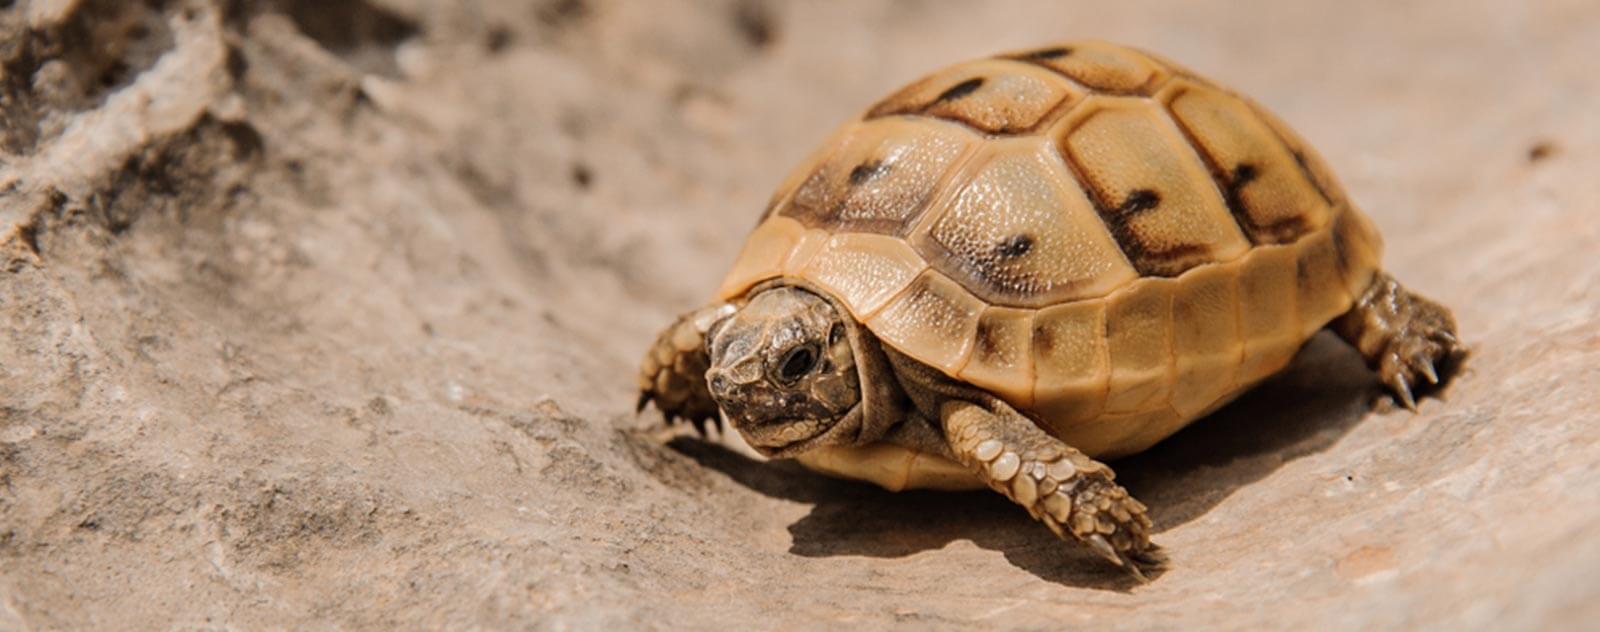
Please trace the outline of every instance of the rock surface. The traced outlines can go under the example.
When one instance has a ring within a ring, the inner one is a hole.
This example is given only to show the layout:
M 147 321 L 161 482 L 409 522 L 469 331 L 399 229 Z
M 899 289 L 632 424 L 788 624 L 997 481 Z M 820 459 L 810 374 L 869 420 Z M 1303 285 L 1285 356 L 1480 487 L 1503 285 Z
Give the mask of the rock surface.
M 1311 3 L 998 3 L 513 0 L 202 1 L 18 0 L 0 7 L 0 629 L 388 627 L 880 627 L 1575 628 L 1600 618 L 1600 169 L 1600 6 L 1588 0 Z M 1260 99 L 1316 143 L 1388 237 L 1387 263 L 1399 278 L 1454 308 L 1473 355 L 1449 390 L 1414 414 L 1373 403 L 1377 385 L 1352 352 L 1327 335 L 1312 342 L 1287 374 L 1145 454 L 1115 464 L 1130 489 L 1150 505 L 1171 568 L 1142 586 L 1059 544 L 1024 514 L 992 494 L 889 493 L 750 459 L 736 449 L 652 429 L 658 416 L 632 414 L 634 365 L 658 327 L 706 298 L 778 179 L 836 124 L 891 88 L 947 62 L 1066 37 L 1102 37 L 1151 48 Z

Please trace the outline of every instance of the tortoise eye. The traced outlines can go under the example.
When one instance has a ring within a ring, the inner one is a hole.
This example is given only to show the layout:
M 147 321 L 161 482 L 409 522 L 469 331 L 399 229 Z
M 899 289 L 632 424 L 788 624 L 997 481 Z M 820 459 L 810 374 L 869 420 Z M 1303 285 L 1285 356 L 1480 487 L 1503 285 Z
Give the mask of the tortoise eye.
M 793 383 L 816 367 L 820 355 L 814 345 L 806 344 L 797 347 L 789 351 L 780 362 L 777 377 L 782 383 Z

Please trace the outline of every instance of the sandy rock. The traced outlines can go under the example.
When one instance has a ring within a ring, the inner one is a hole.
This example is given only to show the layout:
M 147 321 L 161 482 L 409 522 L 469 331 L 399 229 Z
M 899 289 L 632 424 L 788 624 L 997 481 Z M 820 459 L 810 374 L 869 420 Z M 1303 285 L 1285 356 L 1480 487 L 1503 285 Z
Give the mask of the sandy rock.
M 1600 616 L 1600 156 L 1600 77 L 1594 71 L 1600 7 L 1591 2 L 1127 3 L 707 2 L 354 0 L 350 2 L 23 0 L 0 13 L 0 628 L 592 627 L 875 627 L 1576 628 Z M 1473 355 L 1449 390 L 1414 414 L 1385 405 L 1356 355 L 1329 335 L 1313 341 L 1286 374 L 1147 453 L 1116 463 L 1120 479 L 1149 506 L 1172 566 L 1143 586 L 1060 544 L 1022 512 L 993 494 L 888 493 L 749 458 L 735 448 L 653 430 L 657 415 L 633 416 L 633 367 L 657 329 L 707 297 L 777 181 L 836 124 L 888 90 L 944 63 L 1067 37 L 1101 37 L 1151 48 L 1258 98 L 1313 140 L 1387 236 L 1387 263 L 1400 279 L 1454 308 Z

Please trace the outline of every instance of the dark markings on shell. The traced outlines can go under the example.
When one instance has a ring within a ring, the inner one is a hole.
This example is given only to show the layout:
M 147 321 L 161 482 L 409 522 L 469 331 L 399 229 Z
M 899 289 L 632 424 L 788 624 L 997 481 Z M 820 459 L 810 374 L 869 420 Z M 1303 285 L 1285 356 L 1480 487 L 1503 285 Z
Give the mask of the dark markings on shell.
M 1121 204 L 1114 208 L 1099 208 L 1102 217 L 1130 261 L 1141 275 L 1167 277 L 1176 276 L 1196 264 L 1194 260 L 1206 258 L 1210 250 L 1208 246 L 1196 244 L 1178 244 L 1162 248 L 1155 247 L 1133 228 L 1131 220 L 1141 214 L 1156 208 L 1162 203 L 1159 193 L 1150 189 L 1136 189 L 1128 194 Z
M 1305 178 L 1329 206 L 1337 205 L 1332 192 L 1325 188 L 1324 183 L 1313 170 L 1310 165 L 1304 149 L 1285 135 L 1285 131 L 1278 129 L 1277 125 L 1269 125 L 1272 135 L 1277 139 L 1281 146 L 1288 150 Z M 1251 109 L 1256 117 L 1270 122 L 1275 120 L 1270 114 L 1256 106 L 1252 104 Z
M 1353 255 L 1350 249 L 1350 245 L 1347 241 L 1350 237 L 1347 231 L 1352 230 L 1349 213 L 1340 212 L 1333 218 L 1331 241 L 1336 254 L 1336 261 L 1339 267 L 1341 276 L 1348 279 L 1356 269 L 1357 262 L 1350 260 Z
M 1220 173 L 1214 168 L 1212 174 L 1221 180 L 1223 197 L 1228 209 L 1245 235 L 1253 245 L 1292 243 L 1312 228 L 1303 216 L 1288 217 L 1266 224 L 1258 223 L 1249 213 L 1241 197 L 1243 189 L 1259 177 L 1259 169 L 1253 163 L 1239 163 L 1231 172 Z
M 1335 219 L 1335 224 L 1332 233 L 1332 243 L 1342 267 L 1345 265 L 1348 259 L 1348 247 L 1345 241 L 1345 237 L 1343 227 L 1343 218 L 1341 213 L 1340 217 Z
M 1236 191 L 1240 189 L 1245 185 L 1255 180 L 1258 175 L 1257 169 L 1252 163 L 1240 163 L 1235 168 L 1229 180 L 1229 188 Z
M 1226 206 L 1241 232 L 1252 245 L 1293 243 L 1312 228 L 1304 216 L 1298 215 L 1277 220 L 1267 224 L 1258 223 L 1249 213 L 1240 194 L 1245 187 L 1259 178 L 1261 167 L 1249 162 L 1240 162 L 1230 170 L 1201 148 L 1205 147 L 1183 120 L 1175 117 L 1179 129 L 1191 147 L 1195 148 L 1218 185 Z M 1285 148 L 1291 152 L 1298 163 L 1302 174 L 1324 200 L 1330 200 L 1329 196 L 1317 182 L 1305 161 L 1304 155 L 1274 131 L 1273 135 Z
M 975 352 L 978 357 L 992 357 L 999 354 L 1000 344 L 998 339 L 1000 335 L 993 322 L 985 319 L 980 319 L 976 329 Z
M 1333 205 L 1334 201 L 1331 195 L 1324 187 L 1322 183 L 1311 168 L 1303 150 L 1299 148 L 1290 146 L 1292 155 L 1303 174 L 1326 203 Z
M 1142 213 L 1158 207 L 1161 202 L 1159 193 L 1151 189 L 1135 189 L 1120 203 L 1113 207 L 1095 187 L 1085 187 L 1093 205 L 1127 258 L 1141 276 L 1173 277 L 1206 260 L 1211 255 L 1209 246 L 1197 244 L 1177 244 L 1162 248 L 1153 247 L 1132 227 L 1130 220 Z M 1079 183 L 1089 182 L 1082 167 L 1071 154 L 1067 152 L 1065 162 Z
M 1042 355 L 1049 355 L 1054 349 L 1056 345 L 1055 337 L 1051 330 L 1040 323 L 1036 322 L 1032 328 L 1032 338 L 1031 345 L 1035 353 Z
M 1197 244 L 1179 244 L 1167 248 L 1155 249 L 1144 247 L 1136 255 L 1130 252 L 1130 259 L 1134 260 L 1136 269 L 1144 276 L 1175 277 L 1187 270 L 1209 259 L 1211 250 L 1208 246 Z
M 1203 149 L 1203 145 L 1190 128 L 1181 118 L 1174 117 L 1178 128 L 1191 147 L 1195 148 L 1217 185 L 1227 208 L 1241 232 L 1252 245 L 1291 243 L 1310 229 L 1304 217 L 1296 216 L 1264 225 L 1257 223 L 1249 214 L 1242 200 L 1241 193 L 1245 186 L 1255 181 L 1260 175 L 1260 170 L 1254 163 L 1240 162 L 1230 171 Z M 1181 97 L 1184 93 L 1179 91 L 1174 98 Z
M 1132 191 L 1116 211 L 1124 220 L 1139 213 L 1156 208 L 1160 203 L 1161 199 L 1158 193 L 1150 189 L 1138 189 Z
M 1258 174 L 1256 167 L 1249 163 L 1239 163 L 1231 173 L 1222 176 L 1223 186 L 1221 187 L 1226 206 L 1240 227 L 1253 244 L 1261 243 L 1259 228 L 1249 214 L 1242 201 L 1240 194 L 1244 187 L 1257 178 Z
M 1253 244 L 1265 243 L 1270 244 L 1286 244 L 1295 242 L 1301 236 L 1310 231 L 1311 227 L 1304 217 L 1295 216 L 1264 224 L 1247 223 L 1241 220 L 1247 236 Z
M 1311 273 L 1302 260 L 1296 264 L 1296 277 L 1297 287 L 1303 289 L 1309 287 L 1311 282 Z
M 1067 56 L 1072 53 L 1071 47 L 1053 47 L 1033 51 L 1020 55 L 1017 59 L 1028 60 L 1049 60 Z
M 983 85 L 985 80 L 981 77 L 975 77 L 970 79 L 963 81 L 947 89 L 936 97 L 928 106 L 929 107 L 945 102 L 957 100 L 969 95 L 976 91 Z
M 930 238 L 919 247 L 927 247 L 928 261 L 950 273 L 950 278 L 990 305 L 1013 307 L 1038 308 L 1050 303 L 1041 293 L 1069 294 L 1091 283 L 1094 279 L 1077 279 L 1063 280 L 1045 279 L 1040 271 L 1032 268 L 1028 258 L 1038 244 L 1036 236 L 1026 233 L 1016 233 L 992 242 L 986 247 L 954 250 L 936 238 Z
M 889 166 L 880 160 L 870 160 L 853 168 L 848 175 L 848 183 L 853 186 L 858 186 L 881 175 L 885 172 L 889 170 Z
M 995 248 L 995 254 L 1002 258 L 1009 259 L 1019 258 L 1030 252 L 1034 244 L 1034 240 L 1029 234 L 1019 233 L 997 244 Z

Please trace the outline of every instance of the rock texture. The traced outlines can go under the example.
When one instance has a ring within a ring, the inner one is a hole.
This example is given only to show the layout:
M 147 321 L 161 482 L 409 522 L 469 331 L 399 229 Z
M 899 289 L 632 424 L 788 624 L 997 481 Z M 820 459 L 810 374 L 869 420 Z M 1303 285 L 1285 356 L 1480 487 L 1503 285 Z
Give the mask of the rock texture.
M 1600 161 L 1600 6 L 1588 0 L 1311 3 L 1018 3 L 412 0 L 21 0 L 0 3 L 0 629 L 37 628 L 752 627 L 1145 628 L 1576 628 L 1600 618 Z M 659 417 L 631 413 L 634 364 L 658 327 L 707 296 L 776 182 L 838 122 L 889 89 L 949 61 L 1067 37 L 1103 37 L 1151 48 L 1258 97 L 1315 142 L 1388 237 L 1388 266 L 1405 282 L 1453 307 L 1473 354 L 1454 384 L 1416 414 L 1373 403 L 1377 385 L 1352 352 L 1327 335 L 1312 342 L 1287 374 L 1149 452 L 1116 464 L 1124 482 L 1150 506 L 1171 568 L 1142 586 L 1068 549 L 1005 500 L 985 494 L 891 494 L 753 460 L 737 449 L 652 429 Z

